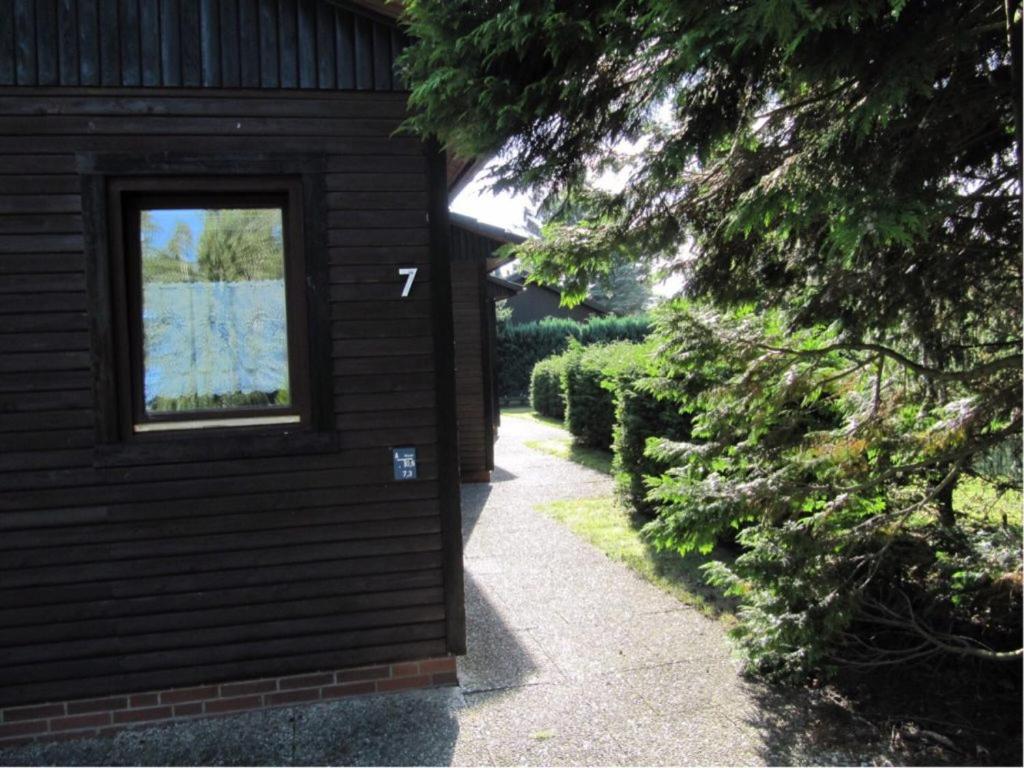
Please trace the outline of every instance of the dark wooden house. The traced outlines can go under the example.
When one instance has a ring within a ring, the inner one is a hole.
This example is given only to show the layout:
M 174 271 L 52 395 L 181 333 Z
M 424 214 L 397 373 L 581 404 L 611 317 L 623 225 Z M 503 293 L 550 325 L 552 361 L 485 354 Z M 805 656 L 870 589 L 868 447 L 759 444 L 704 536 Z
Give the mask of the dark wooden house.
M 511 311 L 510 323 L 524 323 L 535 322 L 548 318 L 565 318 L 585 322 L 593 317 L 601 317 L 610 314 L 609 310 L 590 300 L 586 300 L 576 306 L 568 308 L 561 305 L 561 292 L 556 288 L 550 286 L 535 284 L 525 284 L 525 275 L 515 275 L 508 280 L 523 287 L 522 291 L 509 299 L 507 305 Z
M 0 740 L 99 732 L 129 723 L 454 681 L 454 656 L 465 650 L 446 162 L 438 148 L 394 132 L 405 116 L 406 98 L 393 66 L 404 39 L 384 4 L 294 0 L 0 0 Z M 456 314 L 482 313 L 481 292 L 458 282 L 463 270 L 479 272 L 485 261 L 456 259 Z M 465 460 L 479 461 L 489 443 L 466 428 Z M 490 408 L 482 370 L 474 394 L 459 407 Z M 478 322 L 468 338 L 485 349 Z
M 461 479 L 466 482 L 487 482 L 494 467 L 494 447 L 500 414 L 495 377 L 496 328 L 495 301 L 506 297 L 505 291 L 488 279 L 491 272 L 512 259 L 497 253 L 504 244 L 522 242 L 522 237 L 463 215 L 451 213 L 451 263 L 455 343 L 457 410 Z

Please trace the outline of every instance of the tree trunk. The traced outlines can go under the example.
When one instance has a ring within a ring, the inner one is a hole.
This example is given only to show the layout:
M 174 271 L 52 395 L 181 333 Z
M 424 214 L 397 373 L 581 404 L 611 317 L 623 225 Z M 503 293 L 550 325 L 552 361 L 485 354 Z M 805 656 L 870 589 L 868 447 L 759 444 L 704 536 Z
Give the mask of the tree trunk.
M 955 513 L 953 505 L 953 493 L 956 487 L 958 480 L 958 476 L 954 476 L 936 496 L 935 500 L 938 507 L 939 519 L 940 523 L 946 527 L 954 527 L 956 523 Z

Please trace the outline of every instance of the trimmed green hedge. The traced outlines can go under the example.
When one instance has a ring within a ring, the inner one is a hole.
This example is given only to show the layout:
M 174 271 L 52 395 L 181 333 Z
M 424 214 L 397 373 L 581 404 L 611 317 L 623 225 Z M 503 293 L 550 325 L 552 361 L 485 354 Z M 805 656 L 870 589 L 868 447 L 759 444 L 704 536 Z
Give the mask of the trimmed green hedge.
M 532 372 L 530 390 L 530 402 L 534 411 L 548 417 L 561 420 L 564 418 L 565 404 L 562 384 L 568 358 L 567 354 L 551 356 L 535 364 Z
M 538 362 L 534 367 L 531 382 L 531 405 L 536 412 L 552 418 L 564 419 L 566 427 L 580 445 L 613 451 L 617 486 L 624 500 L 637 512 L 652 517 L 657 511 L 646 499 L 646 477 L 663 475 L 672 465 L 645 455 L 650 438 L 690 439 L 691 418 L 678 404 L 655 392 L 676 392 L 678 388 L 664 386 L 663 372 L 656 360 L 656 345 L 653 341 L 642 343 L 621 342 L 584 347 L 573 341 L 567 351 Z
M 681 413 L 678 404 L 655 397 L 641 377 L 633 380 L 622 380 L 617 390 L 614 445 L 616 480 L 619 492 L 635 511 L 646 516 L 653 516 L 657 510 L 646 498 L 647 488 L 645 477 L 660 476 L 671 468 L 671 464 L 644 455 L 648 440 L 652 438 L 667 438 L 671 440 L 689 440 L 691 429 L 690 414 Z
M 626 317 L 607 317 L 593 318 L 584 324 L 569 319 L 549 318 L 536 323 L 504 324 L 498 328 L 496 353 L 498 394 L 501 399 L 524 398 L 528 396 L 533 367 L 539 361 L 565 351 L 571 338 L 576 339 L 584 346 L 621 340 L 642 341 L 649 333 L 652 327 L 646 314 Z
M 567 355 L 563 385 L 565 396 L 565 426 L 580 444 L 606 450 L 612 447 L 615 412 L 615 389 L 621 376 L 635 365 L 637 358 L 645 354 L 645 346 L 629 342 L 618 342 L 612 344 L 573 348 Z

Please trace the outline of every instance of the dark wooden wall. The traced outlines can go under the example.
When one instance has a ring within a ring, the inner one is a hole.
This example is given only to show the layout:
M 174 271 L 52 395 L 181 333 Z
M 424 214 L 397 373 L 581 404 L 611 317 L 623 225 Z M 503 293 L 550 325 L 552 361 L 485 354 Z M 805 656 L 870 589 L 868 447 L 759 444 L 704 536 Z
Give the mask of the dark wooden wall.
M 398 90 L 402 87 L 394 73 L 394 62 L 406 39 L 394 23 L 319 0 L 0 0 L 0 85 L 45 86 L 167 87 Z
M 503 261 L 495 252 L 508 242 L 519 242 L 522 238 L 455 213 L 450 228 L 450 238 L 456 342 L 457 406 L 459 428 L 461 472 L 464 480 L 481 481 L 489 478 L 488 472 L 494 469 L 494 443 L 500 416 L 495 386 L 495 360 L 496 335 L 493 300 L 488 291 L 487 278 L 488 272 Z M 485 228 L 491 230 L 494 236 L 479 230 Z
M 460 471 L 464 481 L 486 481 L 493 464 L 491 418 L 485 368 L 490 362 L 486 350 L 487 321 L 484 292 L 485 266 L 483 260 L 456 259 L 453 252 L 452 268 L 452 309 L 455 327 L 455 358 Z M 461 231 L 452 226 L 454 245 Z
M 390 136 L 404 114 L 404 95 L 338 93 L 175 90 L 70 91 L 0 88 L 0 704 L 60 699 L 443 654 L 463 640 L 446 636 L 445 543 L 439 489 L 439 445 L 433 317 L 448 310 L 432 300 L 427 164 L 421 143 Z M 99 459 L 92 381 L 84 224 L 76 153 L 322 153 L 327 212 L 323 224 L 327 258 L 334 407 L 331 448 L 282 440 L 253 451 L 147 455 L 119 462 Z M 392 483 L 391 445 L 416 445 L 420 457 L 419 481 Z M 411 298 L 401 300 L 397 266 L 420 269 Z

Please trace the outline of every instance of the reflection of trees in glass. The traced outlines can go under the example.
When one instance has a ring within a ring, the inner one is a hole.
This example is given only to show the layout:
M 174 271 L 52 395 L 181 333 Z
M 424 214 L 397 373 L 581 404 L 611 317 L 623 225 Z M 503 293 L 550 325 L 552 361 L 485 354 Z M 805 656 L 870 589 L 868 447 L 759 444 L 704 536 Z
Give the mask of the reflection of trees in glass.
M 158 228 L 149 211 L 141 211 L 140 231 L 143 265 L 143 274 L 145 282 L 195 282 L 198 272 L 195 260 L 195 246 L 192 231 L 188 224 L 184 221 L 177 222 L 173 233 L 163 248 L 156 248 L 153 244 L 153 238 Z
M 146 402 L 146 410 L 151 413 L 160 413 L 190 411 L 215 410 L 232 408 L 287 406 L 291 403 L 289 389 L 281 389 L 273 392 L 235 392 L 223 394 L 195 394 L 176 397 L 155 396 Z
M 160 229 L 150 211 L 142 211 L 140 218 L 140 243 L 143 262 L 143 275 L 145 282 L 228 282 L 254 280 L 282 280 L 284 267 L 281 211 L 277 209 L 207 209 L 202 211 L 202 228 L 197 245 L 192 229 L 186 220 L 178 221 L 171 236 L 161 248 L 154 244 Z
M 199 244 L 198 266 L 203 279 L 211 281 L 272 280 L 283 279 L 283 247 L 280 209 L 209 209 L 204 212 L 204 225 Z
M 139 232 L 144 290 L 144 352 L 146 409 L 151 413 L 287 406 L 292 401 L 288 390 L 287 347 L 284 319 L 284 259 L 281 209 L 169 209 L 141 211 Z

